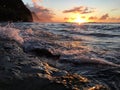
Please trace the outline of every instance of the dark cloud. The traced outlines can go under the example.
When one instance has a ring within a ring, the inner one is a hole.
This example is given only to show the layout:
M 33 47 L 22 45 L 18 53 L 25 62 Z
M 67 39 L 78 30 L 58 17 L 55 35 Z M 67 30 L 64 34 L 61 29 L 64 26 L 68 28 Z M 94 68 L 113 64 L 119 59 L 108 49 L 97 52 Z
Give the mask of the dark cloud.
M 52 21 L 52 19 L 54 16 L 54 15 L 53 11 L 49 9 L 42 6 L 40 6 L 35 2 L 33 2 L 33 6 L 27 5 L 27 6 L 30 10 L 32 13 L 34 21 L 39 21 L 43 22 Z M 32 0 L 35 1 L 37 0 Z
M 105 20 L 109 18 L 109 14 L 105 14 L 101 16 L 100 19 L 101 20 Z
M 95 9 L 93 8 L 91 8 L 83 6 L 78 6 L 80 7 L 76 7 L 72 9 L 62 11 L 64 12 L 62 13 L 77 13 L 84 14 L 91 13 L 95 12 Z

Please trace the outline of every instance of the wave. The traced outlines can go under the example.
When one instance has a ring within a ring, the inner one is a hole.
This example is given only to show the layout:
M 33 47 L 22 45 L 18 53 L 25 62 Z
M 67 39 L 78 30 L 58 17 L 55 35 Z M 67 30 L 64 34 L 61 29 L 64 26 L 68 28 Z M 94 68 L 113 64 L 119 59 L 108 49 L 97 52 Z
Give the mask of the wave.
M 90 34 L 86 34 L 89 35 L 99 37 L 112 37 L 110 38 L 116 37 L 120 37 L 120 35 L 107 34 L 101 33 L 92 33 Z
M 119 89 L 119 86 L 115 86 L 115 85 L 119 85 L 120 82 L 117 80 L 119 80 L 120 70 L 120 53 L 119 47 L 120 45 L 119 40 L 120 39 L 115 37 L 120 37 L 119 33 L 119 25 L 117 26 L 92 25 L 88 25 L 80 26 L 68 24 L 54 24 L 48 23 L 50 24 L 38 23 L 17 23 L 13 24 L 9 24 L 5 26 L 0 26 L 0 38 L 14 40 L 22 45 L 24 52 L 31 56 L 32 55 L 37 58 L 42 57 L 44 62 L 44 57 L 47 57 L 46 62 L 50 63 L 52 66 L 60 68 L 72 72 L 70 73 L 75 73 L 85 75 L 88 77 L 92 78 L 92 80 L 96 80 L 96 81 L 105 83 L 110 87 Z M 115 80 L 111 79 L 114 77 Z M 112 82 L 107 82 L 110 80 Z M 88 36 L 87 37 L 87 38 L 84 37 Z
M 116 64 L 112 62 L 107 61 L 103 59 L 95 58 L 81 57 L 78 59 L 68 59 L 64 58 L 66 59 L 62 58 L 64 59 L 61 58 L 60 62 L 64 62 L 71 63 L 78 65 L 83 65 L 92 66 L 90 65 L 97 66 L 108 67 L 109 66 L 116 67 L 120 67 L 120 65 L 118 64 Z
M 114 34 L 113 33 L 109 34 L 103 33 L 98 33 L 96 30 L 95 33 L 90 33 L 86 31 L 84 32 L 79 32 L 79 30 L 77 32 L 74 30 L 68 31 L 70 30 L 65 30 L 65 29 L 61 31 L 56 29 L 56 31 L 59 33 L 54 33 L 55 29 L 54 31 L 50 32 L 42 29 L 45 25 L 43 23 L 43 27 L 40 23 L 40 27 L 38 28 L 35 25 L 33 29 L 29 26 L 34 26 L 31 24 L 29 25 L 27 22 L 26 26 L 24 23 L 24 26 L 29 27 L 29 29 L 27 29 L 24 27 L 24 29 L 16 29 L 18 28 L 17 25 L 11 24 L 9 24 L 5 26 L 4 27 L 0 26 L 0 37 L 7 39 L 12 39 L 18 42 L 24 46 L 25 48 L 29 49 L 33 47 L 41 47 L 49 49 L 54 50 L 55 53 L 61 53 L 62 55 L 66 53 L 66 55 L 71 54 L 74 59 L 75 53 L 78 57 L 80 55 L 91 56 L 89 55 L 94 56 L 90 51 L 97 51 L 95 55 L 96 57 L 100 52 L 106 52 L 102 50 L 104 49 L 99 49 L 99 51 L 96 49 L 102 47 L 106 49 L 104 50 L 115 49 L 117 53 L 116 47 L 117 48 L 119 48 L 119 41 L 120 40 L 116 41 L 117 46 L 113 45 L 115 43 L 112 43 L 113 41 L 113 39 L 108 41 L 111 42 L 111 44 L 106 42 L 109 42 L 107 41 L 101 42 L 103 41 L 95 42 L 92 37 L 92 39 L 91 40 L 89 36 L 96 37 L 98 37 L 102 39 L 103 37 L 106 38 L 120 37 L 120 35 Z M 51 26 L 55 27 L 54 26 L 61 28 L 61 26 L 63 27 L 67 27 L 71 25 L 65 24 L 51 24 L 53 25 L 46 24 L 51 27 Z M 77 40 L 77 35 L 83 35 L 78 39 Z M 85 36 L 88 36 L 88 38 L 86 39 L 85 40 Z M 69 34 L 73 34 L 74 37 L 73 37 Z M 108 48 L 104 47 L 106 46 L 110 46 Z M 89 38 L 89 42 L 87 41 L 85 41 L 88 40 Z M 112 54 L 114 50 L 111 52 Z M 38 29 L 40 28 L 43 30 Z M 21 27 L 23 27 L 22 24 Z M 116 46 L 115 47 L 115 48 L 112 47 Z M 99 54 L 98 57 L 100 57 Z M 20 28 L 20 23 L 19 26 Z M 92 46 L 87 46 L 90 45 Z M 39 25 L 38 23 L 37 25 Z M 61 33 L 62 31 L 62 35 Z M 96 39 L 95 37 L 94 39 Z M 95 46 L 96 48 L 94 48 Z M 72 26 L 73 28 L 73 25 Z M 81 28 L 80 30 L 81 31 Z M 64 35 L 65 34 L 67 35 Z M 114 46 L 111 46 L 112 45 Z M 78 58 L 79 60 L 79 57 Z
M 20 35 L 20 30 L 15 28 L 8 24 L 7 26 L 3 27 L 0 26 L 0 37 L 4 39 L 7 39 L 14 40 L 22 44 L 24 41 L 22 37 Z

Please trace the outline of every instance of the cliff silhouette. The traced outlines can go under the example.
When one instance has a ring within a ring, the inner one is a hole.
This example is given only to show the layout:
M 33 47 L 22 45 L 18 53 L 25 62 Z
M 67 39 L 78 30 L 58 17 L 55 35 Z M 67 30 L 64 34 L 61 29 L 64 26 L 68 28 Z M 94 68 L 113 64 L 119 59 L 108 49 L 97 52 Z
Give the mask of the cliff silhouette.
M 33 21 L 31 12 L 30 12 L 28 8 L 26 8 L 26 7 L 22 1 L 23 0 L 0 0 L 0 21 L 19 21 L 28 22 Z

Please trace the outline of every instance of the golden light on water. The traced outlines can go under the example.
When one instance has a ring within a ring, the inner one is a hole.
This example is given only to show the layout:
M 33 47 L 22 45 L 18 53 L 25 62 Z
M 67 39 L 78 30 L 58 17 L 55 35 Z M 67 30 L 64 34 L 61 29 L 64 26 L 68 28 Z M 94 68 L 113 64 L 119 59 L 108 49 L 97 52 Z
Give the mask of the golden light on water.
M 71 16 L 67 21 L 68 22 L 76 23 L 80 24 L 83 23 L 88 22 L 85 18 L 81 18 L 80 14 L 75 14 Z

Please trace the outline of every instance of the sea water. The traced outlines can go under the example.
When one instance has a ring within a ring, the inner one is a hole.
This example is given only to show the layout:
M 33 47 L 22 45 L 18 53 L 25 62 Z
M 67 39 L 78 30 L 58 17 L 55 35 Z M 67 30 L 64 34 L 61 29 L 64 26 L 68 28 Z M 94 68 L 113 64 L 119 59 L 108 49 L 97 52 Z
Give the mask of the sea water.
M 53 55 L 60 55 L 58 62 L 59 62 L 64 65 L 61 67 L 57 64 L 53 66 L 72 72 L 70 73 L 76 73 L 87 76 L 88 77 L 96 78 L 96 80 L 101 80 L 104 84 L 105 82 L 108 84 L 113 88 L 113 87 L 116 89 L 120 89 L 120 80 L 118 80 L 120 76 L 120 28 L 120 24 L 118 23 L 87 23 L 83 24 L 71 23 L 29 23 L 25 22 L 27 23 L 14 23 L 10 24 L 6 23 L 0 23 L 0 37 L 9 38 L 16 40 L 19 43 L 27 50 L 29 51 L 29 49 L 34 48 L 40 49 L 40 48 L 49 50 Z M 111 77 L 115 77 L 113 81 Z M 53 62 L 56 61 L 57 60 L 53 60 Z M 105 78 L 109 78 L 109 80 L 107 79 Z M 115 67 L 113 68 L 110 67 Z

